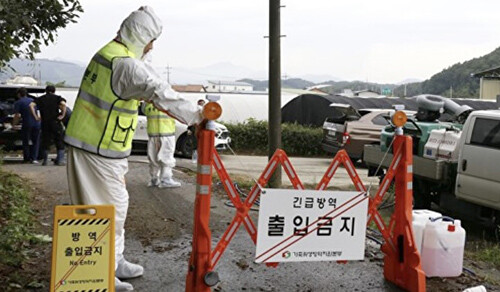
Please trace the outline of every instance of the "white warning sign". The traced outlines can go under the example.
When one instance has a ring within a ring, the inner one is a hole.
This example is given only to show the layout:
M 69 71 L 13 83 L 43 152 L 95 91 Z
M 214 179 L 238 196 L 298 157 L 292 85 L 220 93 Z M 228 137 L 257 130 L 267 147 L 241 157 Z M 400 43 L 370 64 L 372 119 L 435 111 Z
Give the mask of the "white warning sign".
M 256 262 L 287 262 L 312 261 L 362 260 L 364 258 L 366 226 L 368 205 L 368 195 L 363 192 L 319 191 L 309 190 L 268 189 L 264 189 L 261 194 L 261 200 L 259 213 L 256 252 Z

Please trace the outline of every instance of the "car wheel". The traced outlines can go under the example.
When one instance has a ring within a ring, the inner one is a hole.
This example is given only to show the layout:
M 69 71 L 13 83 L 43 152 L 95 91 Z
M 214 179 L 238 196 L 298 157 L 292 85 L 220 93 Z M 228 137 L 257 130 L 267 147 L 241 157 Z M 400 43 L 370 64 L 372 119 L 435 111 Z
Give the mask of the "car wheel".
M 500 212 L 497 211 L 495 214 L 493 223 L 494 233 L 495 238 L 498 243 L 500 243 Z
M 190 158 L 196 146 L 196 140 L 194 136 L 195 135 L 191 135 L 183 134 L 178 140 L 176 148 L 180 152 L 183 157 Z
M 349 154 L 349 157 L 352 163 L 355 164 L 357 163 L 360 158 L 358 157 L 350 156 Z

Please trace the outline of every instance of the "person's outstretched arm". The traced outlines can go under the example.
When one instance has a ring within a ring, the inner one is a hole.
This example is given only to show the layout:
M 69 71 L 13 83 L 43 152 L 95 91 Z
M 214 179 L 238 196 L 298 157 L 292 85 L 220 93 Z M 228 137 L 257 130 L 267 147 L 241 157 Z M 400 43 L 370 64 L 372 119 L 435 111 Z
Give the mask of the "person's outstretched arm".
M 201 122 L 203 118 L 200 110 L 196 104 L 184 99 L 175 91 L 171 88 L 170 84 L 155 71 L 153 67 L 140 60 L 129 58 L 117 58 L 113 62 L 112 88 L 122 99 L 143 99 L 149 102 L 153 102 L 157 108 L 166 112 L 173 117 L 183 123 L 189 125 L 197 124 Z

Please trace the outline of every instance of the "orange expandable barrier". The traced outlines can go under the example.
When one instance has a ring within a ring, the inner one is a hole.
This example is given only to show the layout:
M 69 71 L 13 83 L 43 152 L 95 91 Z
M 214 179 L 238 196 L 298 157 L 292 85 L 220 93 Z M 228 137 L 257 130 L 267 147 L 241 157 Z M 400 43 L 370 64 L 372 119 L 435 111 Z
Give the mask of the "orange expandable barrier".
M 242 201 L 222 162 L 214 146 L 214 131 L 201 130 L 198 136 L 198 152 L 197 185 L 194 213 L 194 220 L 192 248 L 186 281 L 186 291 L 193 292 L 209 292 L 211 287 L 218 283 L 218 274 L 213 270 L 242 223 L 255 245 L 257 238 L 257 229 L 248 213 L 251 207 L 260 195 L 261 187 L 266 185 L 271 176 L 279 165 L 283 167 L 292 184 L 295 189 L 305 189 L 286 154 L 283 150 L 278 149 L 271 158 L 266 167 L 244 201 Z M 411 137 L 395 135 L 394 148 L 394 158 L 375 196 L 369 201 L 368 224 L 373 220 L 382 234 L 385 240 L 382 250 L 385 254 L 384 261 L 384 275 L 386 279 L 407 290 L 421 292 L 425 291 L 425 276 L 420 265 L 420 258 L 414 242 L 412 227 L 412 142 Z M 215 248 L 211 251 L 211 232 L 209 227 L 211 190 L 212 186 L 212 167 L 214 167 L 229 198 L 235 207 L 236 212 L 230 224 Z M 366 192 L 366 188 L 362 182 L 345 150 L 340 150 L 335 156 L 316 189 L 325 190 L 339 166 L 343 165 L 351 178 L 356 189 L 361 192 Z M 377 209 L 394 178 L 396 186 L 395 207 L 389 226 L 385 224 Z M 266 265 L 276 267 L 278 263 L 267 263 Z

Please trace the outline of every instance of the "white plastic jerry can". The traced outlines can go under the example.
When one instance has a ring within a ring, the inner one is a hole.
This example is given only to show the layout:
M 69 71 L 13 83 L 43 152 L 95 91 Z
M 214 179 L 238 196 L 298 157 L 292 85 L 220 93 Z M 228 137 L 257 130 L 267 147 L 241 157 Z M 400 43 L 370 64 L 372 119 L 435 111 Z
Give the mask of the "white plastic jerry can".
M 461 222 L 448 217 L 439 217 L 430 221 L 426 224 L 423 236 L 421 256 L 422 267 L 427 277 L 458 277 L 462 272 L 463 260 L 466 232 L 461 226 Z
M 437 218 L 442 216 L 441 213 L 429 210 L 423 209 L 418 210 L 412 210 L 412 223 L 414 238 L 415 243 L 418 250 L 419 254 L 421 254 L 422 248 L 422 242 L 424 230 L 427 223 L 433 218 Z

